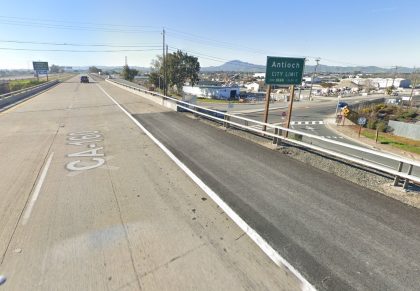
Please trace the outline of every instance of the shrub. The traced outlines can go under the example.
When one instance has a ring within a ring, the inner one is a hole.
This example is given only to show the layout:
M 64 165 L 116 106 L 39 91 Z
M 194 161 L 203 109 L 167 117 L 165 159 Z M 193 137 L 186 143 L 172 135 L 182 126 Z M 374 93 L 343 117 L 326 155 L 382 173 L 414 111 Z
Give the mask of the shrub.
M 370 129 L 375 129 L 376 127 L 377 120 L 372 118 L 368 120 L 367 123 L 366 127 Z
M 375 128 L 380 132 L 386 132 L 387 128 L 388 127 L 386 123 L 381 121 L 382 122 L 378 122 L 375 124 Z

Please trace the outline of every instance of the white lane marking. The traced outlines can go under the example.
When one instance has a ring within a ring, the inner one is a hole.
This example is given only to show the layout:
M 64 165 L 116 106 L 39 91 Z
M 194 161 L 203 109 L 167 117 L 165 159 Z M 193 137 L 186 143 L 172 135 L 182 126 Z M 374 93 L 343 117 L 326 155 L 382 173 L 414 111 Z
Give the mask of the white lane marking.
M 30 217 L 31 213 L 36 201 L 37 201 L 41 188 L 45 179 L 53 157 L 54 156 L 54 152 L 52 152 L 49 157 L 43 169 L 36 186 L 34 190 L 30 201 L 25 211 L 22 222 L 22 225 L 25 225 Z
M 168 155 L 172 160 L 177 165 L 223 210 L 260 248 L 275 264 L 282 268 L 286 267 L 296 276 L 301 283 L 301 291 L 317 290 L 301 275 L 301 273 L 297 270 L 285 259 L 276 251 L 253 229 L 209 187 L 197 176 L 154 136 L 137 120 L 127 111 L 97 83 L 97 85 L 104 94 L 110 98 L 144 133 L 158 146 L 160 147 L 162 151 Z
M 291 121 L 290 123 L 294 125 L 303 125 L 301 124 L 310 125 L 321 125 L 325 123 L 322 121 Z

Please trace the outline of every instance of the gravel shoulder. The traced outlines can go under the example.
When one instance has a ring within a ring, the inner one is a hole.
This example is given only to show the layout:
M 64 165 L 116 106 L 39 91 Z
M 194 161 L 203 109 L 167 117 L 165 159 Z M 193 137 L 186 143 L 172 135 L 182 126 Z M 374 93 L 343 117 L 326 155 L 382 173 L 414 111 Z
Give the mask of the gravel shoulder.
M 325 154 L 321 154 L 311 150 L 288 143 L 283 142 L 279 145 L 273 145 L 271 140 L 256 134 L 233 128 L 226 129 L 218 123 L 207 119 L 193 116 L 193 114 L 183 113 L 191 118 L 198 119 L 202 122 L 216 127 L 231 134 L 247 139 L 278 152 L 322 170 L 330 173 L 367 188 L 392 198 L 406 204 L 420 209 L 420 186 L 411 185 L 406 189 L 393 186 L 393 176 L 363 166 L 337 160 L 336 158 Z

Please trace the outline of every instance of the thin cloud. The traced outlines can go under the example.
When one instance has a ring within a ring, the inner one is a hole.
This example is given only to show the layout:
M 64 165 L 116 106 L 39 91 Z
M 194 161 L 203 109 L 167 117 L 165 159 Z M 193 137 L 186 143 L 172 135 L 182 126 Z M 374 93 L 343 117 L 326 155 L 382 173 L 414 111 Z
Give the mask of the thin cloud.
M 371 12 L 375 13 L 386 12 L 390 12 L 395 11 L 399 8 L 395 7 L 385 7 L 381 8 L 376 8 L 371 10 Z

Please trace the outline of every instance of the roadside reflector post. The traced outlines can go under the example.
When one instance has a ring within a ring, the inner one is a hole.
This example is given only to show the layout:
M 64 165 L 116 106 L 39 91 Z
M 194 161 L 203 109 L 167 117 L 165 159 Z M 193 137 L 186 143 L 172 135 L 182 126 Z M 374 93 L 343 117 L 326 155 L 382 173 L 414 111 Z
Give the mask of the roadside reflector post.
M 294 97 L 295 86 L 293 85 L 291 85 L 290 90 L 290 100 L 289 105 L 287 118 L 286 122 L 286 126 L 285 127 L 289 129 L 290 125 L 291 118 L 292 114 L 292 110 Z M 288 135 L 288 131 L 285 132 L 285 136 L 287 139 Z
M 403 189 L 407 189 L 409 181 L 410 180 L 406 178 L 403 185 Z M 407 173 L 409 175 L 411 175 L 413 167 L 413 165 L 410 165 Z
M 379 142 L 378 141 L 379 133 L 378 127 L 376 130 L 375 139 L 375 143 Z
M 264 123 L 267 123 L 268 120 L 269 106 L 271 95 L 271 85 L 268 85 L 268 87 L 266 93 L 266 99 L 264 115 Z M 266 131 L 266 125 L 264 125 L 262 129 L 264 131 Z
M 395 176 L 393 186 L 398 186 L 400 178 L 399 176 Z M 403 162 L 399 162 L 399 163 L 397 171 L 400 172 L 401 172 L 403 164 Z
M 360 138 L 362 127 L 362 125 L 359 125 L 358 137 Z

